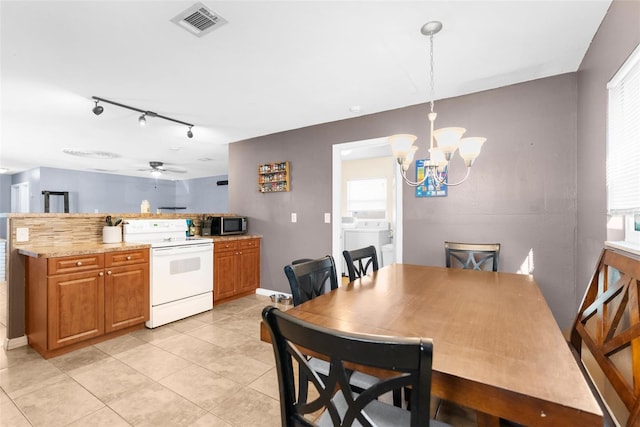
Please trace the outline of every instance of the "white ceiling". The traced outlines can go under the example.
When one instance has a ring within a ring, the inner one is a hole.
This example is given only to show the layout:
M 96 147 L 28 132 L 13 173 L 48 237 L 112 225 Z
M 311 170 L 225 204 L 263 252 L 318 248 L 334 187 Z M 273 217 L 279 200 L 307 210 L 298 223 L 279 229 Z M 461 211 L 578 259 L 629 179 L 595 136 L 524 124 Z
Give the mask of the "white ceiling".
M 181 174 L 164 174 L 162 178 L 181 179 L 227 174 L 227 146 L 234 141 L 426 102 L 429 96 L 428 71 L 428 38 L 419 33 L 425 21 L 442 20 L 444 28 L 435 38 L 436 98 L 447 98 L 577 70 L 611 0 L 559 1 L 266 1 L 202 1 L 229 22 L 200 39 L 169 20 L 196 1 L 136 1 L 92 0 L 58 1 L 0 0 L 0 71 L 1 111 L 0 165 L 12 173 L 40 166 L 85 170 L 149 177 L 146 167 L 149 161 L 162 161 L 189 172 Z M 144 129 L 136 124 L 139 113 L 107 104 L 99 117 L 91 113 L 93 95 L 195 124 L 193 140 L 186 137 L 186 126 L 152 117 Z M 118 159 L 89 159 L 64 154 L 61 150 L 103 151 L 120 155 Z M 360 106 L 360 112 L 349 111 L 354 104 Z

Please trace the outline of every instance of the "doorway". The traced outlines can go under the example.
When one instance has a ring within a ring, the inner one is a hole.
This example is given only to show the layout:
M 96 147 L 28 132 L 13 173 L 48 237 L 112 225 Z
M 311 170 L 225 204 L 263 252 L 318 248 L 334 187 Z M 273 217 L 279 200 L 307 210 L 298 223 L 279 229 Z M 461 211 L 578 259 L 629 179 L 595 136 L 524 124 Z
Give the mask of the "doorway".
M 388 261 L 402 263 L 403 224 L 402 203 L 402 180 L 398 175 L 398 169 L 395 163 L 387 137 L 356 141 L 333 145 L 332 170 L 332 254 L 336 262 L 337 275 L 346 274 L 342 253 L 344 245 L 344 235 L 343 219 L 346 211 L 345 178 L 343 162 L 371 159 L 377 161 L 388 162 L 392 177 L 389 180 L 389 194 L 391 198 L 389 205 L 385 213 L 384 221 L 388 221 L 390 234 L 390 243 L 386 245 L 384 249 L 377 248 L 379 257 L 382 261 L 381 266 L 385 264 L 382 252 L 386 253 Z M 344 221 L 358 221 L 351 217 L 351 213 L 347 213 Z M 381 176 L 379 172 L 372 170 L 370 177 L 375 178 Z M 367 176 L 360 176 L 361 180 Z M 365 216 L 371 213 L 367 212 Z
M 18 213 L 26 213 L 30 212 L 29 182 L 22 182 L 24 183 L 15 184 L 11 185 L 11 212 Z

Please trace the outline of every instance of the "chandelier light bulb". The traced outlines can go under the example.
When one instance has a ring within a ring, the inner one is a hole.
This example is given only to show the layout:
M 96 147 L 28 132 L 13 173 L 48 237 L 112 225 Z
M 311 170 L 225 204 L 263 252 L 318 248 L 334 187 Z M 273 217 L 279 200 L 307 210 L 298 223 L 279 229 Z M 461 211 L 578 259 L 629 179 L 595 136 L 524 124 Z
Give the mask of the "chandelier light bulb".
M 483 144 L 487 139 L 483 137 L 468 137 L 461 139 L 459 147 L 459 153 L 465 162 L 466 167 L 471 167 L 474 161 L 479 155 Z

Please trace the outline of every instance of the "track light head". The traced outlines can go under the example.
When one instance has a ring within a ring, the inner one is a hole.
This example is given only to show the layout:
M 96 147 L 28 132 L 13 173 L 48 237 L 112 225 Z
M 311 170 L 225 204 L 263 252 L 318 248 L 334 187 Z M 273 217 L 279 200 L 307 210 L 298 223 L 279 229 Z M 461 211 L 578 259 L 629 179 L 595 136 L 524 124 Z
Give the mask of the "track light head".
M 146 113 L 144 113 L 139 117 L 138 122 L 140 126 L 145 126 L 146 124 Z
M 192 126 L 189 126 L 189 129 L 187 133 L 188 138 L 193 138 Z
M 100 115 L 104 110 L 104 108 L 103 107 L 98 105 L 98 99 L 97 101 L 96 99 L 94 108 L 92 110 L 95 115 Z

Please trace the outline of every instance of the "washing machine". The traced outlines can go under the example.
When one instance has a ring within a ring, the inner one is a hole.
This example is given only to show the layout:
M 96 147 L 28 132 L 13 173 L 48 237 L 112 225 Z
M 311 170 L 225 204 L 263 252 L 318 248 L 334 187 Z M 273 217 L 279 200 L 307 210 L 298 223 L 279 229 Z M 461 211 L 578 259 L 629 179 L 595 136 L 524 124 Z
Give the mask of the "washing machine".
M 378 263 L 380 267 L 384 266 L 384 258 L 382 254 L 383 245 L 384 246 L 392 243 L 390 225 L 388 221 L 380 220 L 373 220 L 367 219 L 365 220 L 360 220 L 347 224 L 343 223 L 343 250 L 353 250 L 373 245 L 376 249 L 378 259 Z M 347 268 L 343 258 L 343 272 L 346 273 Z

